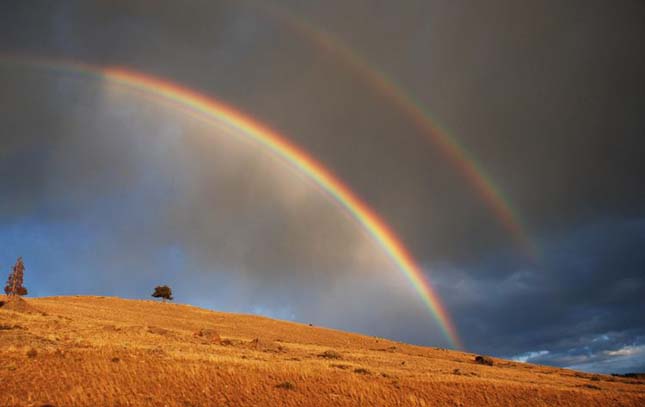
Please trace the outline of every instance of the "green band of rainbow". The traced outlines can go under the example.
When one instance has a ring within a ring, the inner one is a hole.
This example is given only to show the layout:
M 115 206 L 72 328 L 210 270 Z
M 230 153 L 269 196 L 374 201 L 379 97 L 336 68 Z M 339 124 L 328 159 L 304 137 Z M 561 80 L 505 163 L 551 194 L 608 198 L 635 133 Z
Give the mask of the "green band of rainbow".
M 56 61 L 40 59 L 6 57 L 2 60 L 99 77 L 113 83 L 148 94 L 201 114 L 217 123 L 223 122 L 237 130 L 236 134 L 242 135 L 254 141 L 288 162 L 312 180 L 332 197 L 354 217 L 383 249 L 397 267 L 412 284 L 429 310 L 437 321 L 443 333 L 452 346 L 458 348 L 462 347 L 456 330 L 441 302 L 412 256 L 389 226 L 351 190 L 319 162 L 291 142 L 285 137 L 219 101 L 166 80 L 123 68 L 105 68 L 65 61 Z
M 289 27 L 294 32 L 307 39 L 318 48 L 327 52 L 353 71 L 372 88 L 383 95 L 408 116 L 442 153 L 463 175 L 502 225 L 531 259 L 535 259 L 540 250 L 529 237 L 517 213 L 513 210 L 509 200 L 495 184 L 492 179 L 477 161 L 457 139 L 441 129 L 424 109 L 422 104 L 417 101 L 391 78 L 390 79 L 334 35 L 314 25 L 309 21 L 274 2 L 248 0 L 258 9 Z

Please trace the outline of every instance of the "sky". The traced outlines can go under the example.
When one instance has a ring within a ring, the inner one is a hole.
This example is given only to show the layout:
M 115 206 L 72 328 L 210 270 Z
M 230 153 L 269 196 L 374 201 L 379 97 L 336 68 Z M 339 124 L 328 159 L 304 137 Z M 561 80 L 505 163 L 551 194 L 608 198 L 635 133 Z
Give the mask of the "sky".
M 409 251 L 443 304 L 466 350 L 529 362 L 603 373 L 645 372 L 645 69 L 645 3 L 636 0 L 506 1 L 340 1 L 266 0 L 159 2 L 142 1 L 8 1 L 0 3 L 0 271 L 7 274 L 18 256 L 25 257 L 25 283 L 31 296 L 104 295 L 149 299 L 155 285 L 170 284 L 176 301 L 224 311 L 260 314 L 436 347 L 454 347 L 405 275 L 366 229 L 303 171 L 222 123 L 207 121 L 152 94 L 131 90 L 102 75 L 85 75 L 66 68 L 74 63 L 105 67 L 117 66 L 164 79 L 220 101 L 278 133 L 322 164 L 380 216 Z M 457 156 L 446 151 L 446 143 L 459 146 Z

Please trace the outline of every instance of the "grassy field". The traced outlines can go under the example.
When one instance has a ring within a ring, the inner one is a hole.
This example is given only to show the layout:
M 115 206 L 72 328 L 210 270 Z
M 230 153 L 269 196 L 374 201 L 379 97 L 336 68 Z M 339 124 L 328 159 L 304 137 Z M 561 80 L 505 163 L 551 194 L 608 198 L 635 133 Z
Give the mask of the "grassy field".
M 494 366 L 475 364 L 473 354 L 409 345 L 382 339 L 254 316 L 214 312 L 187 305 L 115 298 L 78 296 L 28 299 L 21 303 L 7 303 L 0 308 L 0 406 L 297 406 L 434 406 L 438 405 L 459 406 L 607 406 L 612 405 L 645 406 L 645 380 L 580 373 L 574 371 L 494 359 Z

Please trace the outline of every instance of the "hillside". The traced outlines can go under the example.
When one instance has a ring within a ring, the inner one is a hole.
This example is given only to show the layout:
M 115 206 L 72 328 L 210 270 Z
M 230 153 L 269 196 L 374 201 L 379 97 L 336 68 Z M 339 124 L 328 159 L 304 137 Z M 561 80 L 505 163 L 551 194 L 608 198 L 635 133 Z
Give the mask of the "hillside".
M 404 344 L 387 340 L 254 316 L 214 312 L 187 305 L 105 297 L 79 297 L 31 298 L 20 304 L 8 303 L 0 308 L 0 406 L 201 406 L 238 406 L 242 405 L 283 406 L 363 405 L 394 406 L 574 405 L 595 406 L 620 405 L 630 406 L 645 405 L 645 380 L 579 373 L 574 371 L 494 359 L 494 366 L 476 365 L 473 354 Z

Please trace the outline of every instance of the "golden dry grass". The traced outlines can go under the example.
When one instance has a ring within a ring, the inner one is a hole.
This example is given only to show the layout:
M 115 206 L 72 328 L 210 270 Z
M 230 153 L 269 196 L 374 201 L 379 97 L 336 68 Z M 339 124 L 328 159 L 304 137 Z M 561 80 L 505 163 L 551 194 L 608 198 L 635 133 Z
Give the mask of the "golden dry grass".
M 580 373 L 574 371 L 494 359 L 494 367 L 475 364 L 473 354 L 403 344 L 387 340 L 254 316 L 214 312 L 187 305 L 103 297 L 79 297 L 28 298 L 29 308 L 0 307 L 0 406 L 184 406 L 337 406 L 358 405 L 381 406 L 508 406 L 525 405 L 542 406 L 565 405 L 572 406 L 645 405 L 645 381 Z M 210 329 L 218 333 L 221 339 L 206 334 L 196 335 L 199 331 Z

